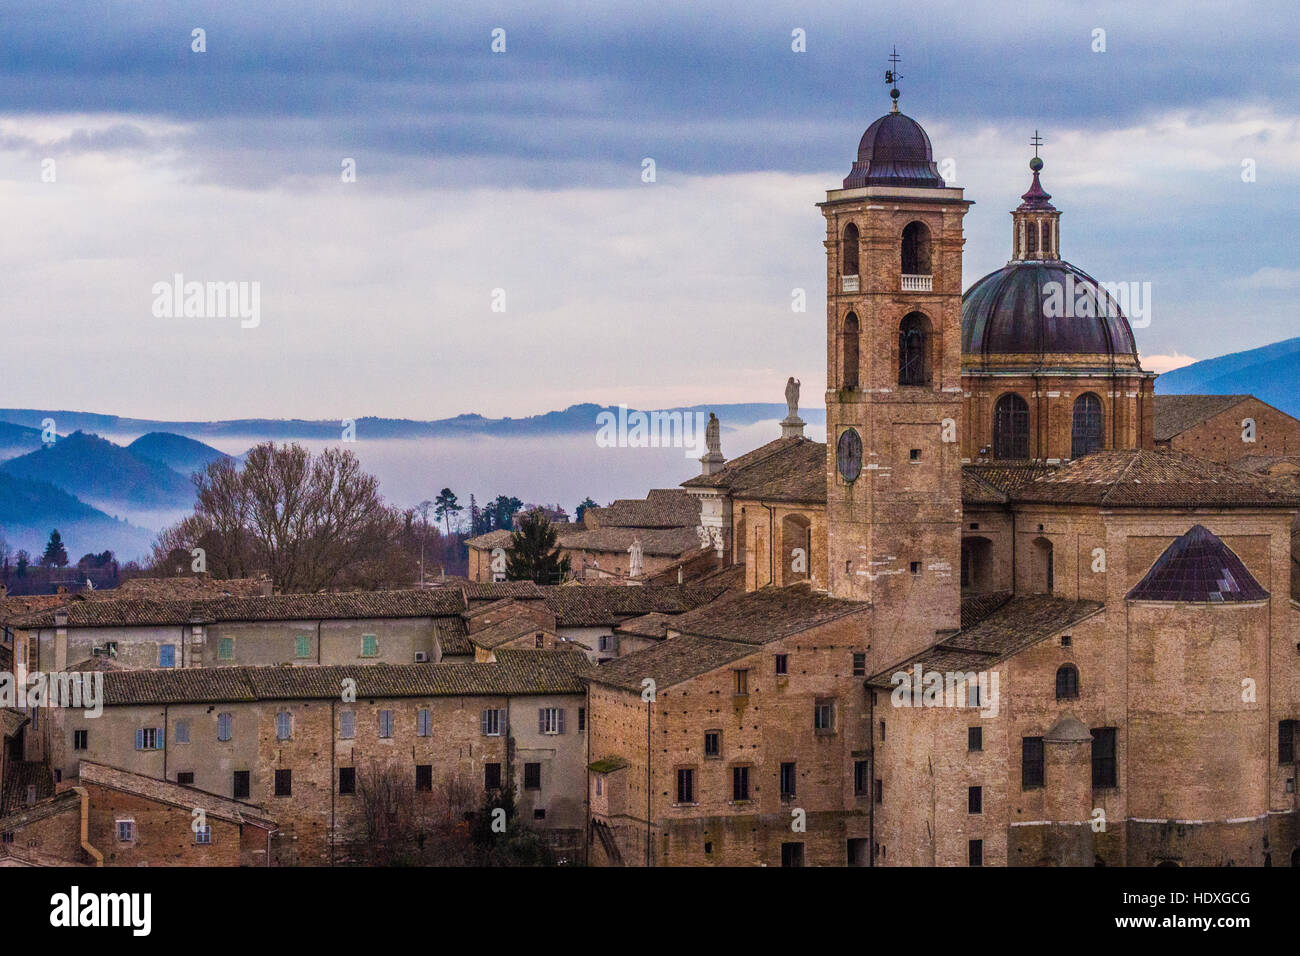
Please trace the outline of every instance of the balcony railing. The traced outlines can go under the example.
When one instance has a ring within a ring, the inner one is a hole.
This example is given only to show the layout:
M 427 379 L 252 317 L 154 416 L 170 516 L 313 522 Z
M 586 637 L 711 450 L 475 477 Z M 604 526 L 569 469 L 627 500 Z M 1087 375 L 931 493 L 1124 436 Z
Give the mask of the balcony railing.
M 859 275 L 846 275 L 842 276 L 841 289 L 842 292 L 855 292 L 859 291 Z
M 902 291 L 907 292 L 932 292 L 932 275 L 914 275 L 904 274 L 901 276 L 902 284 Z

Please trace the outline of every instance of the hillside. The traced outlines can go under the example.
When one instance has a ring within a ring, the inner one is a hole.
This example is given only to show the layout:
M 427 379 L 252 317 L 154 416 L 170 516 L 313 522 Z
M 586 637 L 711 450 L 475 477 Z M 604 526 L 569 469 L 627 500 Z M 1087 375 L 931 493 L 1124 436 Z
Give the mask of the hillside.
M 1203 360 L 1161 375 L 1156 380 L 1155 390 L 1157 394 L 1251 394 L 1293 416 L 1300 417 L 1300 336 L 1259 348 Z
M 40 448 L 42 432 L 40 428 L 18 425 L 0 421 L 0 460 L 18 456 Z
M 38 559 L 51 529 L 59 528 L 72 561 L 88 551 L 113 550 L 122 561 L 147 554 L 152 536 L 149 531 L 112 518 L 64 491 L 45 482 L 26 480 L 0 470 L 0 535 L 12 551 L 25 549 Z
M 229 457 L 217 449 L 196 440 L 170 432 L 150 432 L 131 442 L 126 448 L 138 457 L 158 462 L 184 476 L 203 469 L 212 461 Z
M 87 501 L 100 505 L 111 503 L 129 504 L 133 508 L 188 508 L 193 500 L 193 488 L 188 478 L 155 460 L 141 457 L 129 450 L 92 434 L 75 432 L 67 437 L 31 453 L 0 463 L 0 469 L 16 477 L 49 483 Z

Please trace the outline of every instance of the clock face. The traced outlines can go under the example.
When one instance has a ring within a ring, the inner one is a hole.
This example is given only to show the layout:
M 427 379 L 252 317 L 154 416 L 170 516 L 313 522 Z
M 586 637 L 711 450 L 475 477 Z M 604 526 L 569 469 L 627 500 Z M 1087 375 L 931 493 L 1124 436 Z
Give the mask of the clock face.
M 859 476 L 862 469 L 862 444 L 860 436 L 855 429 L 849 428 L 841 434 L 837 444 L 837 461 L 839 473 L 847 482 L 854 482 Z

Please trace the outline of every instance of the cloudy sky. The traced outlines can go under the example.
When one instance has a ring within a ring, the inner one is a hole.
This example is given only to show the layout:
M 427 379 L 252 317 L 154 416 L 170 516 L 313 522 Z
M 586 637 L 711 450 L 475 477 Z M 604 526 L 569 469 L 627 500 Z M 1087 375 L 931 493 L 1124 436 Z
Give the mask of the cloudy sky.
M 1028 184 L 1029 136 L 1042 131 L 1045 185 L 1062 211 L 1062 254 L 1100 280 L 1152 283 L 1152 323 L 1136 333 L 1147 364 L 1156 369 L 1299 335 L 1296 220 L 1300 207 L 1300 70 L 1293 36 L 1268 5 L 1189 3 L 1155 14 L 1136 4 L 618 2 L 571 4 L 282 1 L 267 6 L 198 0 L 6 0 L 0 13 L 0 260 L 5 339 L 1 407 L 52 407 L 164 418 L 527 415 L 585 400 L 646 406 L 780 399 L 786 375 L 802 378 L 805 396 L 818 404 L 824 381 L 824 224 L 814 204 L 849 171 L 862 130 L 889 106 L 882 74 L 891 44 L 900 48 L 904 111 L 920 120 L 974 206 L 967 218 L 966 286 L 1009 258 L 1010 211 Z M 185 280 L 260 283 L 260 324 L 242 329 L 239 318 L 156 317 L 154 283 Z M 795 288 L 808 290 L 808 312 L 791 312 Z M 793 30 L 805 31 L 807 52 L 792 51 Z M 192 52 L 194 29 L 205 30 L 206 52 Z M 656 182 L 642 182 L 644 159 L 654 159 Z M 495 29 L 505 30 L 505 53 L 491 51 Z M 355 162 L 356 182 L 342 182 L 344 161 Z

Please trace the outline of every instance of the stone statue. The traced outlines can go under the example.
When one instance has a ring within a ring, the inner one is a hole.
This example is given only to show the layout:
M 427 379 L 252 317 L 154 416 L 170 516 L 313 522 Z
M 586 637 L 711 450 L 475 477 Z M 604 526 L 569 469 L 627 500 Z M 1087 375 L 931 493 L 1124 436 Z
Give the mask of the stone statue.
M 630 555 L 628 577 L 640 577 L 643 572 L 643 547 L 639 537 L 635 537 L 628 551 Z
M 715 413 L 711 412 L 705 431 L 706 445 L 709 455 L 721 455 L 720 440 L 720 423 Z
M 798 419 L 798 406 L 801 383 L 791 376 L 788 380 L 785 387 L 785 397 L 788 409 L 788 419 L 792 421 Z

